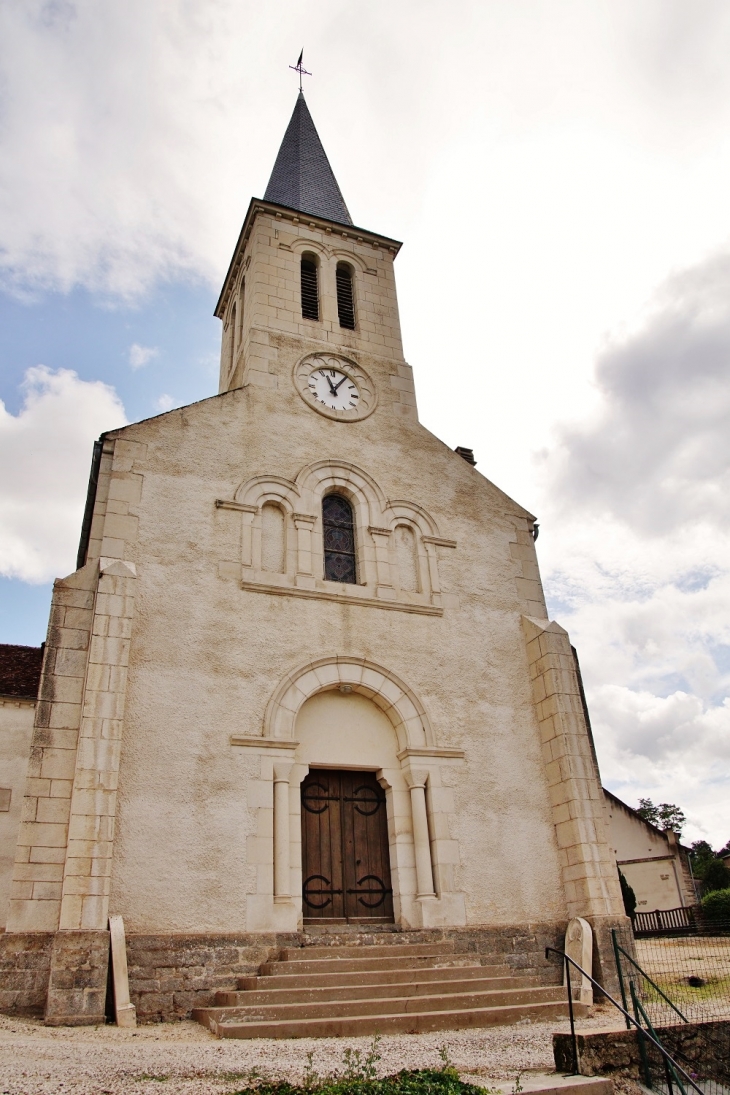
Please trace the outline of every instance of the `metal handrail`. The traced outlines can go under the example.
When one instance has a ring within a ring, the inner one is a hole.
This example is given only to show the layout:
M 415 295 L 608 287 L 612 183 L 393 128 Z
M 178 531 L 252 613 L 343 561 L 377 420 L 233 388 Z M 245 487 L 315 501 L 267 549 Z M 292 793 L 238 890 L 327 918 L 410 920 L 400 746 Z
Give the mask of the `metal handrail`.
M 549 953 L 557 954 L 564 962 L 567 988 L 574 1068 L 574 1075 L 580 1075 L 577 1046 L 570 979 L 570 964 L 583 976 L 587 978 L 596 989 L 609 1000 L 640 1033 L 640 1036 L 651 1042 L 658 1049 L 665 1061 L 669 1063 L 675 1071 L 680 1073 L 692 1088 L 700 1095 L 705 1095 L 701 1088 L 671 1056 L 654 1036 L 643 1029 L 639 1023 L 589 974 L 573 959 L 564 952 L 552 947 L 546 947 L 545 954 L 547 960 Z

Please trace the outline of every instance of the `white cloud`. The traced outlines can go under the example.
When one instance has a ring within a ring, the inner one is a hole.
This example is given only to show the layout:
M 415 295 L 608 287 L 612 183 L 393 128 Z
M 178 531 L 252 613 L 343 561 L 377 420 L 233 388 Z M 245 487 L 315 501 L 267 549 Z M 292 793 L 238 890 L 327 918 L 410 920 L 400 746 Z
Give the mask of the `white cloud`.
M 688 838 L 707 837 L 719 847 L 730 837 L 730 465 L 730 260 L 724 252 L 667 279 L 633 329 L 611 339 L 597 361 L 596 379 L 601 401 L 590 419 L 558 430 L 555 445 L 540 456 L 545 480 L 544 535 L 539 542 L 547 591 L 581 655 L 604 781 L 633 805 L 641 795 L 680 804 L 689 816 Z
M 158 347 L 147 347 L 134 342 L 130 347 L 129 352 L 129 362 L 132 369 L 136 370 L 146 365 L 152 360 L 160 356 Z
M 671 278 L 658 295 L 641 329 L 611 342 L 602 354 L 597 366 L 597 383 L 604 400 L 596 420 L 564 432 L 563 445 L 566 458 L 561 485 L 565 509 L 578 503 L 584 510 L 608 512 L 649 535 L 664 535 L 668 530 L 697 521 L 716 527 L 727 526 L 730 506 L 730 256 L 723 254 Z
M 25 400 L 18 416 L 8 413 L 0 401 L 0 464 L 5 470 L 0 487 L 0 574 L 34 583 L 43 582 L 74 570 L 94 440 L 104 431 L 127 424 L 124 409 L 114 390 L 101 382 L 84 382 L 71 370 L 52 371 L 41 365 L 28 369 L 24 380 Z
M 156 408 L 161 412 L 167 412 L 175 406 L 175 401 L 172 396 L 164 392 L 156 401 Z

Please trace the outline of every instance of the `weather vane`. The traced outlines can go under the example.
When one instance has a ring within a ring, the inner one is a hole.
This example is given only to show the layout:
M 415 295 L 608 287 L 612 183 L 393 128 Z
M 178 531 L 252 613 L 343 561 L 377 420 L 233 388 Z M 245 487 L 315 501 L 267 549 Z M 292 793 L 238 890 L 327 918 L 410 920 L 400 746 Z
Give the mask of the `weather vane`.
M 296 66 L 289 66 L 289 68 L 299 73 L 299 85 L 300 93 L 302 90 L 302 75 L 311 75 L 311 73 L 303 67 L 303 48 L 299 56 Z

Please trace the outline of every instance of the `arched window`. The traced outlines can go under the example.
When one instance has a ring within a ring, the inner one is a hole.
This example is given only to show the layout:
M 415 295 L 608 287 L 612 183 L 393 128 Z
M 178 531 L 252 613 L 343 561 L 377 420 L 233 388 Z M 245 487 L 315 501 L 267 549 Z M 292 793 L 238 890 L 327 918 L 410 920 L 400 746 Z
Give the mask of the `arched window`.
M 303 253 L 301 260 L 301 301 L 303 318 L 319 320 L 318 262 L 315 255 L 311 253 Z
M 271 503 L 265 503 L 262 508 L 262 570 L 277 573 L 285 573 L 285 522 L 284 513 L 278 505 Z
M 342 328 L 355 329 L 354 287 L 352 266 L 340 261 L 336 268 L 336 281 L 339 323 Z
M 324 549 L 324 575 L 326 580 L 357 584 L 356 569 L 354 523 L 352 507 L 347 499 L 337 494 L 330 494 L 323 499 L 322 510 Z
M 413 530 L 407 525 L 398 525 L 395 530 L 395 541 L 399 583 L 401 589 L 406 591 L 419 592 L 416 540 Z

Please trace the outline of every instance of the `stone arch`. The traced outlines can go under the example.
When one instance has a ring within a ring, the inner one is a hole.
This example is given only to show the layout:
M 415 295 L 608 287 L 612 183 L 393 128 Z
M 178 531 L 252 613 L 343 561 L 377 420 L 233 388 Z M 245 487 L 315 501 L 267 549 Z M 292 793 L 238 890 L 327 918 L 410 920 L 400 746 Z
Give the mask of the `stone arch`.
M 420 531 L 421 535 L 434 536 L 440 536 L 436 522 L 424 507 L 405 500 L 388 500 L 387 505 L 387 515 L 390 519 L 390 524 L 393 529 L 399 524 L 410 524 Z
M 234 500 L 242 504 L 259 508 L 267 502 L 276 502 L 289 514 L 297 511 L 299 499 L 299 493 L 296 484 L 282 477 L 270 475 L 262 475 L 246 481 L 239 486 L 234 495 Z
M 387 716 L 394 728 L 399 749 L 433 747 L 435 743 L 433 732 L 425 709 L 415 694 L 396 674 L 365 658 L 333 655 L 322 658 L 299 667 L 287 675 L 270 699 L 264 717 L 264 737 L 293 740 L 297 715 L 303 703 L 316 694 L 344 686 L 372 700 Z
M 365 517 L 365 525 L 382 525 L 384 512 L 387 502 L 384 493 L 373 477 L 357 466 L 349 462 L 330 458 L 307 465 L 297 475 L 296 486 L 302 497 L 302 504 L 312 513 L 318 512 L 322 496 L 327 493 L 340 489 L 356 501 L 358 509 L 365 507 L 366 512 L 358 514 L 361 520 Z
M 337 262 L 344 262 L 350 265 L 358 275 L 364 274 L 368 269 L 367 264 L 363 258 L 353 252 L 340 247 L 331 247 L 331 258 Z
M 331 256 L 331 249 L 317 241 L 303 238 L 297 238 L 291 241 L 290 247 L 293 253 L 300 257 L 304 253 L 310 251 L 317 255 L 322 260 L 329 260 Z

